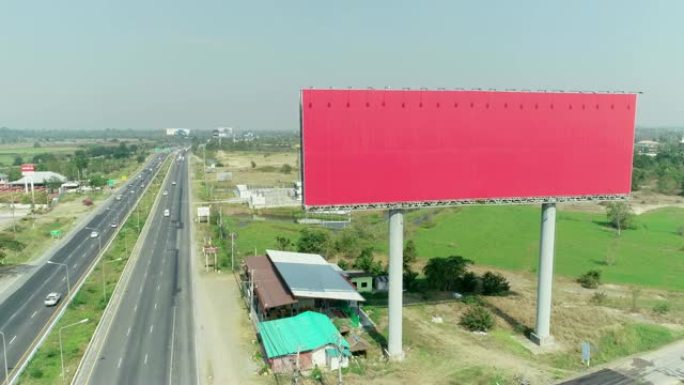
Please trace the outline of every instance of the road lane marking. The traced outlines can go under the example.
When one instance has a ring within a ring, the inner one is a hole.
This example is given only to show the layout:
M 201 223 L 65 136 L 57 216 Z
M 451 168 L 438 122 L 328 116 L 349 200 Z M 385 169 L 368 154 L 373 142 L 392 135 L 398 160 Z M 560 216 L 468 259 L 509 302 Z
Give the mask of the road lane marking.
M 129 336 L 131 331 L 131 327 L 129 327 L 127 331 L 127 336 Z
M 134 308 L 134 312 L 137 312 L 138 305 L 136 304 Z
M 143 288 L 141 284 L 140 290 L 139 288 L 139 293 L 142 293 Z
M 148 354 L 145 354 L 144 360 L 144 364 L 147 365 L 148 358 Z
M 122 357 L 120 357 L 118 363 L 117 368 L 120 368 L 122 363 Z
M 153 331 L 154 325 L 151 325 L 150 328 L 149 333 L 152 333 Z
M 16 334 L 10 341 L 9 343 L 10 345 L 15 341 L 16 337 Z
M 173 310 L 172 326 L 171 339 L 171 350 L 170 355 L 169 376 L 169 383 L 170 385 L 172 381 L 173 361 L 174 348 L 175 330 L 175 329 L 176 307 L 174 305 Z
M 61 281 L 64 282 L 66 278 L 64 276 Z
M 154 306 L 155 310 L 157 309 L 157 304 L 156 302 Z
M 157 287 L 157 291 L 161 290 L 160 289 L 160 285 L 158 283 Z
M 37 313 L 37 311 L 34 311 L 30 318 L 34 318 L 34 317 Z

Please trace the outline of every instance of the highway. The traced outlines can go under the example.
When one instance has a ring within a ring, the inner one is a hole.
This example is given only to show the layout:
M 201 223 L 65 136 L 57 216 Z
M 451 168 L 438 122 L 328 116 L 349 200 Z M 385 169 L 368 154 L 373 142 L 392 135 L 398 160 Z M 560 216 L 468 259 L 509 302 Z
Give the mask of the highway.
M 155 171 L 161 166 L 164 156 L 159 155 L 153 157 L 145 166 L 141 172 L 129 178 L 127 183 L 116 193 L 121 199 L 110 199 L 104 203 L 106 208 L 90 219 L 84 228 L 77 231 L 71 239 L 58 249 L 48 262 L 37 268 L 27 280 L 11 294 L 0 300 L 0 331 L 5 335 L 6 352 L 0 342 L 0 364 L 4 364 L 4 354 L 6 353 L 9 369 L 9 380 L 14 379 L 20 366 L 24 363 L 61 308 L 66 305 L 68 282 L 73 290 L 95 261 L 101 244 L 103 248 L 117 230 L 110 225 L 114 224 L 118 226 L 127 213 L 131 209 L 143 190 L 142 185 L 149 183 Z M 44 299 L 49 292 L 60 292 L 63 298 L 57 306 L 51 307 L 44 306 Z M 5 379 L 4 365 L 0 365 L 0 384 L 4 383 Z M 99 232 L 98 237 L 90 237 L 93 229 Z
M 150 227 L 131 277 L 111 326 L 106 332 L 106 338 L 95 365 L 88 377 L 88 383 L 95 385 L 124 384 L 179 384 L 188 385 L 197 383 L 197 373 L 193 327 L 192 294 L 190 280 L 190 229 L 187 160 L 175 160 L 168 179 L 162 189 L 168 191 L 150 218 Z M 163 216 L 166 209 L 171 213 L 169 217 Z

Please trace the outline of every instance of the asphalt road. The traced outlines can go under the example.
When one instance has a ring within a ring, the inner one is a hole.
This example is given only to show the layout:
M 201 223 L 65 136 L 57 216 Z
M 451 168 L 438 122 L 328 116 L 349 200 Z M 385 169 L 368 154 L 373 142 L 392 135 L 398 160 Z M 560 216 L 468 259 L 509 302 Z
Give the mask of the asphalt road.
M 31 277 L 12 293 L 7 296 L 0 305 L 0 332 L 5 334 L 6 353 L 0 343 L 0 385 L 5 380 L 4 363 L 4 354 L 6 354 L 10 373 L 8 378 L 13 378 L 15 370 L 26 360 L 32 348 L 46 331 L 47 326 L 61 307 L 66 304 L 67 288 L 67 273 L 72 289 L 85 274 L 96 258 L 100 245 L 104 246 L 114 234 L 115 228 L 110 227 L 112 223 L 119 224 L 131 208 L 142 190 L 141 184 L 147 184 L 154 174 L 149 168 L 155 170 L 162 165 L 163 156 L 155 156 L 140 173 L 130 178 L 118 193 L 122 200 L 113 199 L 107 204 L 107 209 L 96 215 L 64 245 L 56 251 L 51 260 L 62 265 L 46 263 L 35 271 Z M 56 306 L 47 308 L 44 304 L 45 296 L 51 292 L 58 292 L 62 294 L 62 301 Z M 91 237 L 92 228 L 99 232 L 99 237 Z
M 105 343 L 87 383 L 95 385 L 124 384 L 197 384 L 197 374 L 193 327 L 190 274 L 190 226 L 187 164 L 183 161 L 174 161 L 167 185 L 162 188 L 169 192 L 151 215 L 151 225 L 130 280 L 110 328 L 107 332 Z M 163 216 L 165 208 L 170 210 L 170 217 Z

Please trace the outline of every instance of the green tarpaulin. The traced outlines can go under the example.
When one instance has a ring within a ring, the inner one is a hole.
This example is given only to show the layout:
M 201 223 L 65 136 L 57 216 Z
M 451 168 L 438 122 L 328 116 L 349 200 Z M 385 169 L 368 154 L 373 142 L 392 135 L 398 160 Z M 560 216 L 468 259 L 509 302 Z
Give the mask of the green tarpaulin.
M 317 312 L 307 311 L 296 316 L 282 319 L 262 322 L 258 324 L 259 332 L 269 359 L 276 357 L 314 350 L 327 345 L 337 345 L 341 343 L 345 355 L 349 356 L 349 345 L 341 336 L 339 332 L 330 319 L 325 315 Z

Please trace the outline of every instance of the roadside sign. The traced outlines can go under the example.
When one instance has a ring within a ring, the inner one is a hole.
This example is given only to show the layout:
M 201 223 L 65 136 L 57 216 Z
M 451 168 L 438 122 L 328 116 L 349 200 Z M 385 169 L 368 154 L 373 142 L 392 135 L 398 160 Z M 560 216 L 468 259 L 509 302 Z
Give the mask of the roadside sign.
M 107 182 L 108 187 L 112 187 L 116 185 L 116 180 L 114 179 L 108 179 Z
M 50 233 L 51 237 L 56 238 L 62 237 L 61 236 L 61 230 L 51 230 Z
M 587 366 L 587 368 L 590 364 L 591 352 L 591 347 L 589 342 L 583 342 L 581 346 L 582 360 Z
M 204 246 L 204 252 L 208 254 L 216 254 L 218 249 L 216 246 Z

